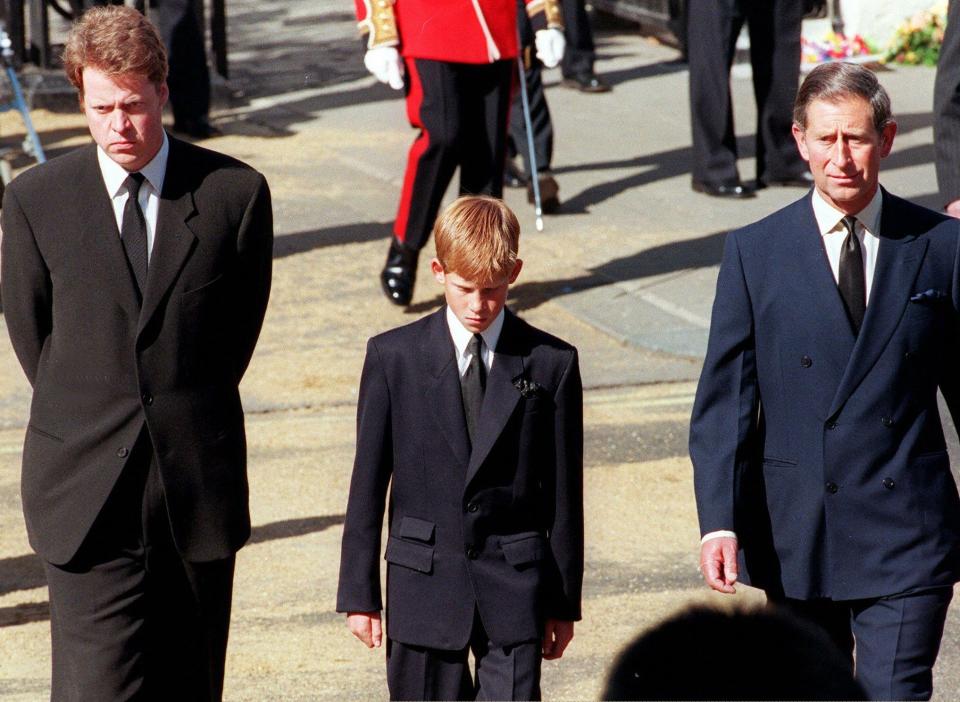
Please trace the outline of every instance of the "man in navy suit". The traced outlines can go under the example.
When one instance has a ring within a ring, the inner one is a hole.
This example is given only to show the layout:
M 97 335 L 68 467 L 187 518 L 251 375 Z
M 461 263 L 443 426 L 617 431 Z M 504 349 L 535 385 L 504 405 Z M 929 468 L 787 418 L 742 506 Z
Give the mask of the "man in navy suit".
M 523 262 L 517 256 L 520 223 L 501 201 L 488 197 L 462 197 L 448 207 L 433 227 L 437 253 L 430 266 L 444 289 L 447 306 L 418 321 L 370 339 L 359 390 L 357 447 L 344 528 L 337 610 L 348 614 L 348 628 L 371 649 L 382 643 L 380 573 L 381 536 L 388 484 L 390 488 L 387 547 L 387 677 L 391 699 L 454 699 L 539 700 L 541 658 L 558 659 L 574 635 L 574 621 L 579 620 L 583 561 L 582 453 L 582 395 L 577 353 L 572 346 L 525 323 L 504 308 L 509 286 L 517 279 Z M 475 675 L 467 668 L 470 651 L 475 658 Z
M 821 625 L 850 659 L 856 642 L 856 675 L 871 699 L 930 699 L 932 675 L 954 582 L 960 579 L 960 501 L 950 469 L 937 403 L 939 387 L 955 419 L 960 417 L 960 366 L 957 362 L 960 333 L 960 222 L 888 194 L 878 183 L 880 160 L 889 154 L 896 131 L 887 94 L 869 70 L 841 62 L 818 67 L 805 79 L 796 99 L 793 131 L 801 156 L 809 163 L 816 185 L 811 193 L 784 209 L 727 236 L 713 311 L 710 341 L 691 422 L 690 447 L 702 537 L 700 563 L 704 578 L 715 591 L 732 592 L 738 580 L 764 589 L 771 601 Z

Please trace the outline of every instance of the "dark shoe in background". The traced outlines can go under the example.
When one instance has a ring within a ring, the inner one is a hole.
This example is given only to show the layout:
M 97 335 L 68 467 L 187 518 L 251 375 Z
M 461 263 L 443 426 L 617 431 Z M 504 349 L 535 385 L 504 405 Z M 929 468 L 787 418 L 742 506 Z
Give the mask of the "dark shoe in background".
M 756 189 L 759 190 L 770 186 L 779 187 L 796 187 L 809 188 L 814 185 L 814 180 L 812 174 L 808 172 L 803 172 L 799 174 L 782 178 L 764 178 L 756 180 Z
M 564 77 L 561 83 L 564 87 L 575 89 L 587 93 L 603 93 L 611 91 L 613 89 L 595 74 L 591 73 L 576 74 Z
M 743 199 L 755 197 L 755 189 L 739 180 L 721 183 L 711 183 L 692 179 L 691 186 L 693 191 L 711 196 L 720 198 Z
M 541 211 L 545 214 L 553 214 L 559 211 L 560 207 L 559 192 L 559 185 L 550 172 L 546 172 L 538 173 L 538 183 L 540 192 L 541 204 Z M 530 204 L 535 204 L 535 197 L 532 183 L 527 186 L 527 199 Z
M 385 265 L 380 276 L 382 289 L 387 298 L 393 303 L 399 306 L 408 306 L 412 298 L 416 275 L 416 270 L 419 251 L 409 249 L 393 237 L 388 253 Z
M 526 187 L 529 183 L 529 177 L 522 169 L 517 166 L 516 162 L 512 159 L 507 159 L 504 172 L 504 186 L 512 188 L 521 188 Z
M 173 126 L 173 131 L 179 134 L 194 139 L 205 139 L 224 135 L 223 132 L 218 128 L 210 123 L 207 117 L 197 117 L 199 118 L 185 119 L 175 122 Z

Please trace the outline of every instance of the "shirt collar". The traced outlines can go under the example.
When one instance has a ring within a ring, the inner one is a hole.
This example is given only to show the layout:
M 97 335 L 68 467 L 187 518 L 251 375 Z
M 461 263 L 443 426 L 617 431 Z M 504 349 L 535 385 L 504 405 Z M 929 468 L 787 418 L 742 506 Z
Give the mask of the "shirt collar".
M 812 204 L 820 235 L 824 236 L 842 226 L 841 221 L 845 215 L 827 202 L 815 187 L 812 196 Z M 866 231 L 876 236 L 880 236 L 880 218 L 882 207 L 882 191 L 879 186 L 869 203 L 859 212 L 854 215 Z
M 98 162 L 108 194 L 112 198 L 119 194 L 129 172 L 109 157 L 103 149 L 98 146 L 97 151 Z M 165 131 L 161 146 L 154 158 L 144 167 L 140 171 L 153 188 L 156 193 L 161 193 L 169 154 L 169 141 Z
M 459 358 L 463 355 L 474 333 L 466 329 L 448 305 L 446 311 L 446 320 Z M 505 317 L 505 310 L 501 309 L 500 313 L 484 331 L 480 333 L 487 348 L 491 351 L 495 351 L 503 326 Z

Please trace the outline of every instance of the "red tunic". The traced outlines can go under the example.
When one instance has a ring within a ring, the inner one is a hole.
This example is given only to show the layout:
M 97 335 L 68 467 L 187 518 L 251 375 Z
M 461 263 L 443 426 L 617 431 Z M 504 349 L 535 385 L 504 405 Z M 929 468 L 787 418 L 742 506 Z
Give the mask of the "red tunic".
M 517 54 L 516 0 L 395 0 L 393 8 L 400 40 L 398 47 L 402 56 L 462 63 L 487 64 L 499 59 L 513 59 Z M 365 22 L 370 11 L 370 3 L 378 0 L 355 0 L 358 22 Z M 539 5 L 543 0 L 527 0 L 527 5 Z

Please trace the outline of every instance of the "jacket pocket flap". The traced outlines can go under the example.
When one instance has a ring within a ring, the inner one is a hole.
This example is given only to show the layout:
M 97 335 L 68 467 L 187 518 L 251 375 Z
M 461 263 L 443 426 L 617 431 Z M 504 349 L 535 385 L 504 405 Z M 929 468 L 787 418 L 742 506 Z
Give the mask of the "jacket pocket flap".
M 399 536 L 405 538 L 409 538 L 425 542 L 431 542 L 436 524 L 417 518 L 408 516 L 404 516 L 400 522 Z
M 389 537 L 385 554 L 385 560 L 390 563 L 410 568 L 425 573 L 431 573 L 434 548 L 423 545 L 404 541 L 394 537 Z
M 539 534 L 534 533 L 501 538 L 500 544 L 507 562 L 512 565 L 517 566 L 543 559 L 545 543 L 543 537 Z

